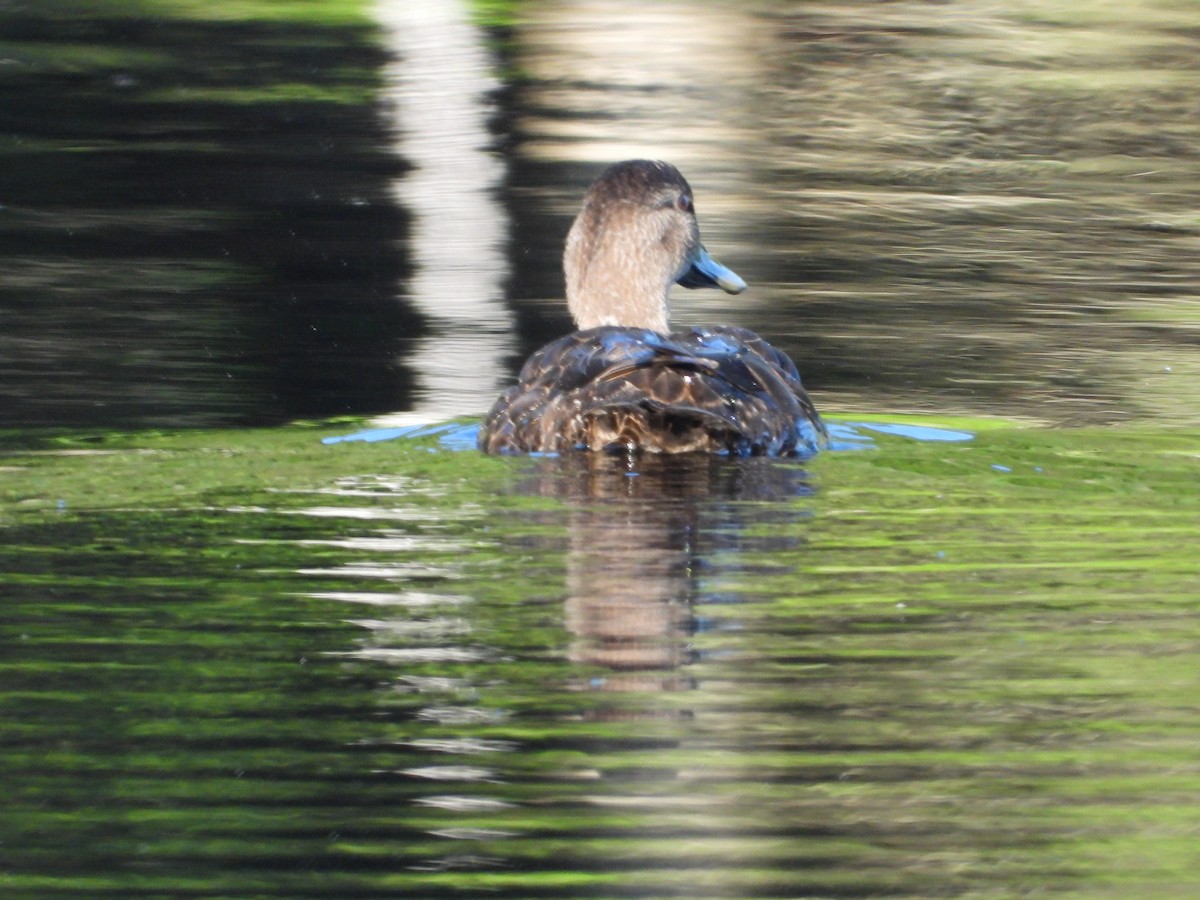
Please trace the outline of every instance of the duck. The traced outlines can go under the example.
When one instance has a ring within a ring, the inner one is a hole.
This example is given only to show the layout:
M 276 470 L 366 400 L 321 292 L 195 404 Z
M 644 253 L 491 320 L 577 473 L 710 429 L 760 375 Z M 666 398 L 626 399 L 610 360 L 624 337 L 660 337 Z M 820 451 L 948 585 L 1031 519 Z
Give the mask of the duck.
M 496 400 L 479 431 L 478 448 L 488 454 L 560 454 L 575 451 L 676 454 L 701 453 L 740 456 L 808 456 L 827 443 L 827 431 L 791 359 L 750 329 L 733 326 L 701 326 L 671 333 L 669 291 L 674 283 L 690 289 L 708 287 L 739 295 L 748 286 L 737 274 L 710 256 L 701 241 L 691 186 L 676 167 L 666 162 L 635 159 L 610 165 L 590 186 L 567 236 L 563 259 L 567 304 L 577 330 L 544 346 L 527 359 L 515 383 Z

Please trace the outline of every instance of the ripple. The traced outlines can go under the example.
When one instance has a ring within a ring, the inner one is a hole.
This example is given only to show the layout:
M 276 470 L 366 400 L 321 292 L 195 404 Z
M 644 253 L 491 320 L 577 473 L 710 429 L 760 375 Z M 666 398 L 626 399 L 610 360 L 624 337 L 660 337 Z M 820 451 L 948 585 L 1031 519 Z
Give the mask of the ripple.
M 367 648 L 351 651 L 329 651 L 323 655 L 347 658 L 353 658 L 392 663 L 423 662 L 476 662 L 491 658 L 492 654 L 484 651 L 453 647 L 424 647 L 420 648 Z
M 496 771 L 487 768 L 470 766 L 425 766 L 399 770 L 401 774 L 424 779 L 442 781 L 496 781 Z
M 513 741 L 470 738 L 449 738 L 447 739 L 417 739 L 399 742 L 402 745 L 416 749 L 449 754 L 475 754 L 505 752 L 513 752 L 519 748 L 519 744 Z
M 334 592 L 308 592 L 298 595 L 311 598 L 376 606 L 389 606 L 411 608 L 417 608 L 441 606 L 458 606 L 471 602 L 471 598 L 466 596 L 407 591 L 394 593 L 372 592 Z
M 450 795 L 440 795 L 414 799 L 413 803 L 417 805 L 457 812 L 476 812 L 495 811 L 514 808 L 515 804 L 493 798 Z

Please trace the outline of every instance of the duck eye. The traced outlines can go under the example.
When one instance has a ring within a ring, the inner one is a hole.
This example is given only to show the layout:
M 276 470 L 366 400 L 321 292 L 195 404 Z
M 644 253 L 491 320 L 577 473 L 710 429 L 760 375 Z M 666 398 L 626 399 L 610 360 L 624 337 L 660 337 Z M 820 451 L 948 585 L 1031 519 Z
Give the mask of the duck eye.
M 692 199 L 689 194 L 681 194 L 677 201 L 677 206 L 681 211 L 689 213 L 694 213 L 694 207 Z

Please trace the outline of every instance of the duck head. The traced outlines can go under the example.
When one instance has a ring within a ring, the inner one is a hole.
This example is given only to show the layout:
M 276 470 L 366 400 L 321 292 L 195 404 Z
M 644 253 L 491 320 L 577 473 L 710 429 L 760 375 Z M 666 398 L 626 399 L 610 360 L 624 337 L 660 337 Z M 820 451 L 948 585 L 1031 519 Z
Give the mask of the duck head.
M 747 287 L 743 279 L 708 255 L 701 242 L 689 183 L 675 167 L 663 162 L 634 160 L 614 164 L 592 184 L 568 235 L 564 257 L 568 306 L 579 330 L 608 325 L 646 328 L 660 333 L 669 331 L 669 288 L 673 282 L 689 288 L 718 287 L 734 295 Z

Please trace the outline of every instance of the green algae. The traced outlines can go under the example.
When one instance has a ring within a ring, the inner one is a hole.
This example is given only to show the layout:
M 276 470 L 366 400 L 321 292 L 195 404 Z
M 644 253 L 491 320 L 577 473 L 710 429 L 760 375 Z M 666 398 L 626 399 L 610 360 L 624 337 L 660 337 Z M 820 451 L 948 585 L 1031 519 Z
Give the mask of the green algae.
M 1194 866 L 1197 619 L 1194 615 L 1197 435 L 1186 430 L 990 428 L 959 444 L 873 435 L 873 449 L 829 452 L 804 464 L 813 493 L 665 501 L 697 520 L 692 633 L 678 635 L 693 655 L 682 667 L 624 673 L 576 656 L 585 642 L 562 605 L 578 581 L 575 531 L 626 507 L 619 495 L 558 493 L 540 479 L 552 462 L 446 451 L 435 438 L 324 445 L 320 438 L 354 430 L 349 422 L 275 429 L 123 433 L 8 433 L 0 443 L 0 567 L 6 588 L 2 758 L 14 786 L 4 829 L 28 848 L 1 881 L 14 892 L 171 891 L 261 894 L 271 869 L 289 870 L 274 891 L 600 893 L 639 884 L 672 896 L 701 869 L 725 886 L 711 895 L 771 896 L 838 891 L 999 896 L 1030 890 L 1101 896 L 1129 885 L 1160 896 L 1191 882 Z M 439 870 L 432 864 L 462 840 L 504 869 Z M 100 859 L 173 861 L 174 874 L 107 870 Z M 287 830 L 293 809 L 311 825 Z

